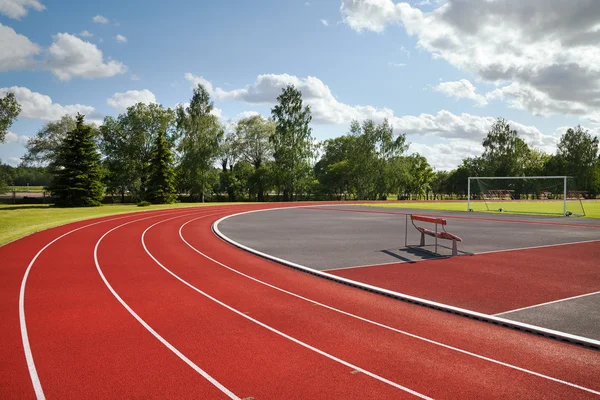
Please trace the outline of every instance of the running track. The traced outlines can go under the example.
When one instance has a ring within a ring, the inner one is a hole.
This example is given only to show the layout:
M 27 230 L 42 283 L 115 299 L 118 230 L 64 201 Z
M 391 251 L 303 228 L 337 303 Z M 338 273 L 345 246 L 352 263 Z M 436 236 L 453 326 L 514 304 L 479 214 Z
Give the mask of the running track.
M 90 399 L 95 398 L 257 398 L 378 398 L 600 398 L 600 352 L 590 350 L 379 296 L 274 264 L 226 244 L 213 234 L 210 227 L 215 220 L 235 212 L 282 205 L 240 205 L 148 212 L 76 223 L 35 234 L 0 248 L 0 344 L 0 398 Z

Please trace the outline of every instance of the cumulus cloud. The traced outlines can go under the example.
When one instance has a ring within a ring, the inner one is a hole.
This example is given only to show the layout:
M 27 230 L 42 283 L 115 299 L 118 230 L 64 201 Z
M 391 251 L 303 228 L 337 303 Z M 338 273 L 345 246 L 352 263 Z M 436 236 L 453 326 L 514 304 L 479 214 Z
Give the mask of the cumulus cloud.
M 36 44 L 32 42 L 25 36 L 17 33 L 11 28 L 0 24 L 0 71 L 16 70 L 19 69 L 29 68 L 33 66 L 35 62 L 33 58 L 36 55 L 40 52 L 40 47 Z
M 409 148 L 408 153 L 418 153 L 427 158 L 430 165 L 439 170 L 449 170 L 454 168 L 461 163 L 464 158 L 469 157 L 476 157 L 481 155 L 484 150 L 482 144 L 475 144 L 469 141 L 457 140 L 452 141 L 444 141 L 433 144 L 411 143 Z
M 118 34 L 115 36 L 115 40 L 120 43 L 126 43 L 128 40 L 125 36 Z
M 319 21 L 323 24 L 321 25 L 327 26 L 329 25 L 327 20 L 323 19 L 322 19 Z
M 95 23 L 105 24 L 109 23 L 109 19 L 101 15 L 97 15 L 93 17 L 92 20 Z
M 37 11 L 43 11 L 46 7 L 38 0 L 0 0 L 0 14 L 3 14 L 10 18 L 15 19 L 19 19 L 27 15 L 29 8 L 33 9 Z
M 115 93 L 111 98 L 107 99 L 107 104 L 112 107 L 120 113 L 124 112 L 130 107 L 136 104 L 141 102 L 146 104 L 157 103 L 155 95 L 149 90 L 145 89 L 140 91 L 136 90 L 131 90 L 121 93 Z
M 79 33 L 79 36 L 84 37 L 93 37 L 94 35 L 88 31 L 86 30 L 84 30 Z
M 486 105 L 488 101 L 487 101 L 486 97 L 480 94 L 476 93 L 476 89 L 469 80 L 461 79 L 460 81 L 450 82 L 442 82 L 437 85 L 433 87 L 434 90 L 442 93 L 450 97 L 454 97 L 458 99 L 469 99 L 474 101 L 478 106 L 482 106 Z
M 203 85 L 210 95 L 213 95 L 213 87 L 212 83 L 201 76 L 197 76 L 192 74 L 193 73 L 185 73 L 184 78 L 190 82 L 192 90 L 193 89 L 195 89 L 198 85 L 199 84 Z
M 118 61 L 109 59 L 105 63 L 102 51 L 98 49 L 96 45 L 81 39 L 73 35 L 66 33 L 59 33 L 54 37 L 54 41 L 48 50 L 47 67 L 61 80 L 69 80 L 74 77 L 77 78 L 98 78 L 109 77 L 126 72 L 127 68 L 124 64 Z
M 13 143 L 17 143 L 23 145 L 27 144 L 27 143 L 31 137 L 29 136 L 23 135 L 19 135 L 9 131 L 6 135 L 5 138 L 5 143 L 8 144 Z
M 391 0 L 342 0 L 341 11 L 345 23 L 357 32 L 367 31 L 382 32 L 390 24 L 402 24 L 408 34 L 417 38 L 418 47 L 431 53 L 434 58 L 442 59 L 460 69 L 474 74 L 481 79 L 501 85 L 518 84 L 519 94 L 516 86 L 505 89 L 504 98 L 519 98 L 512 104 L 525 107 L 529 110 L 543 115 L 555 113 L 569 114 L 571 110 L 591 112 L 600 106 L 600 45 L 600 3 L 596 0 L 575 0 L 568 2 L 561 0 L 500 0 L 490 1 L 472 0 L 450 1 L 427 13 L 405 2 L 395 3 Z M 562 112 L 554 105 L 567 103 L 568 107 Z
M 22 109 L 19 118 L 34 119 L 45 121 L 51 121 L 59 119 L 66 114 L 75 115 L 79 113 L 87 115 L 94 113 L 94 107 L 80 104 L 68 105 L 64 106 L 53 102 L 49 96 L 36 92 L 24 87 L 13 86 L 8 88 L 0 88 L 0 96 L 2 97 L 9 93 L 14 93 L 15 97 Z

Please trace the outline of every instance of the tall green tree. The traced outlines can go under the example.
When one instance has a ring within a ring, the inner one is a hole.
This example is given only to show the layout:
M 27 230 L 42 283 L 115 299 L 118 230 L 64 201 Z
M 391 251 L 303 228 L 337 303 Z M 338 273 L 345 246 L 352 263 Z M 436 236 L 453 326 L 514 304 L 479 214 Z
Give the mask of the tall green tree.
M 530 152 L 528 145 L 518 136 L 518 132 L 512 129 L 505 119 L 498 119 L 492 126 L 486 137 L 483 141 L 484 151 L 482 158 L 486 166 L 486 174 L 493 176 L 521 176 L 524 174 L 525 164 Z
M 176 136 L 175 127 L 175 113 L 170 109 L 164 109 L 161 105 L 138 103 L 127 109 L 125 113 L 119 115 L 116 119 L 112 117 L 106 117 L 100 129 L 101 135 L 100 147 L 105 157 L 104 162 L 108 170 L 106 181 L 109 190 L 119 192 L 124 199 L 125 192 L 129 192 L 136 200 L 145 199 L 149 184 L 150 164 L 154 155 L 153 151 L 160 135 L 167 141 L 169 146 L 173 145 Z
M 199 197 L 204 202 L 206 193 L 210 191 L 208 176 L 219 153 L 224 130 L 216 116 L 211 113 L 214 107 L 207 90 L 203 85 L 199 84 L 194 90 L 189 106 L 184 109 L 181 105 L 177 109 L 177 128 L 181 137 L 178 149 L 181 155 L 179 169 L 179 175 L 182 180 L 182 187 L 189 191 L 192 196 Z
M 65 115 L 58 120 L 46 123 L 28 142 L 26 146 L 27 151 L 23 158 L 23 164 L 28 165 L 34 165 L 45 166 L 50 164 L 55 160 L 58 149 L 68 133 L 76 129 L 76 121 L 74 117 L 69 115 Z
M 149 168 L 150 169 L 149 176 L 148 186 L 145 194 L 146 200 L 156 204 L 165 204 L 174 203 L 177 197 L 177 193 L 175 185 L 175 181 L 174 156 L 171 148 L 172 144 L 167 139 L 167 131 L 165 129 L 158 132 L 154 145 L 152 153 L 152 157 Z
M 561 138 L 558 146 L 558 150 L 556 156 L 558 159 L 554 163 L 561 168 L 553 172 L 562 175 L 575 176 L 578 189 L 596 193 L 600 191 L 597 181 L 599 162 L 599 142 L 598 137 L 591 135 L 588 130 L 583 129 L 580 125 L 574 128 L 569 128 Z
M 259 115 L 255 115 L 247 118 L 241 119 L 237 124 L 237 146 L 242 159 L 251 164 L 254 168 L 254 172 L 248 181 L 252 186 L 253 191 L 256 192 L 258 201 L 260 202 L 264 201 L 264 195 L 267 184 L 267 172 L 265 168 L 265 163 L 271 159 L 273 155 L 273 147 L 269 139 L 276 133 L 276 127 L 273 121 L 266 119 Z
M 6 135 L 8 133 L 8 129 L 19 115 L 21 108 L 16 99 L 13 93 L 9 93 L 4 97 L 0 98 L 0 143 L 3 143 Z
M 58 149 L 56 158 L 50 166 L 53 176 L 49 189 L 51 193 L 56 199 L 56 205 L 67 207 L 100 206 L 103 195 L 103 188 L 100 161 L 100 157 L 95 140 L 93 129 L 85 124 L 83 115 L 78 114 L 76 118 L 76 128 L 72 131 L 68 132 Z
M 276 125 L 274 134 L 271 135 L 270 140 L 273 146 L 277 182 L 279 187 L 283 189 L 283 201 L 293 200 L 300 181 L 311 173 L 310 159 L 312 151 L 313 142 L 311 134 L 312 130 L 309 125 L 312 119 L 310 105 L 303 106 L 302 93 L 291 84 L 283 89 L 277 100 L 277 104 L 271 109 L 272 117 Z

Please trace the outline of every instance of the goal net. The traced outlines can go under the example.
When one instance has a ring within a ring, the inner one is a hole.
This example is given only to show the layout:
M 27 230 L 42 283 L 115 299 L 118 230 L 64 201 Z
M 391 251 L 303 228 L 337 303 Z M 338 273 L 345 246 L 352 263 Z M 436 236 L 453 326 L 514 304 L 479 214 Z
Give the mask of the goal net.
M 552 176 L 550 177 L 468 177 L 468 184 L 468 210 L 473 211 L 504 212 L 511 213 L 586 216 L 582 200 L 586 196 L 585 192 L 577 190 L 574 179 L 566 176 Z

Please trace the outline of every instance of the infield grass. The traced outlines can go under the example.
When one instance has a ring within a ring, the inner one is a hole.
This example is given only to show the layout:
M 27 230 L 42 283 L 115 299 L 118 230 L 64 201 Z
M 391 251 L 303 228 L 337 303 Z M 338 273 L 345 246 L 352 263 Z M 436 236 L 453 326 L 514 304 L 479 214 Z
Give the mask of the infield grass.
M 146 207 L 139 207 L 135 205 L 106 205 L 99 207 L 67 208 L 60 208 L 47 205 L 8 205 L 0 204 L 0 246 L 32 233 L 73 222 L 100 217 L 134 212 L 178 208 L 205 206 L 216 206 L 233 203 L 179 203 L 167 205 L 154 205 Z
M 563 205 L 562 201 L 506 201 L 488 202 L 489 211 L 484 201 L 471 201 L 471 210 L 476 211 L 489 212 L 498 214 L 501 207 L 503 209 L 502 213 L 519 214 L 558 214 L 562 213 Z M 382 202 L 379 204 L 361 204 L 362 206 L 392 208 L 408 208 L 430 210 L 455 211 L 467 211 L 467 201 L 409 201 L 403 202 Z M 582 202 L 585 210 L 585 218 L 600 218 L 600 200 L 586 200 Z M 582 214 L 580 201 L 567 201 L 567 210 L 577 214 Z

